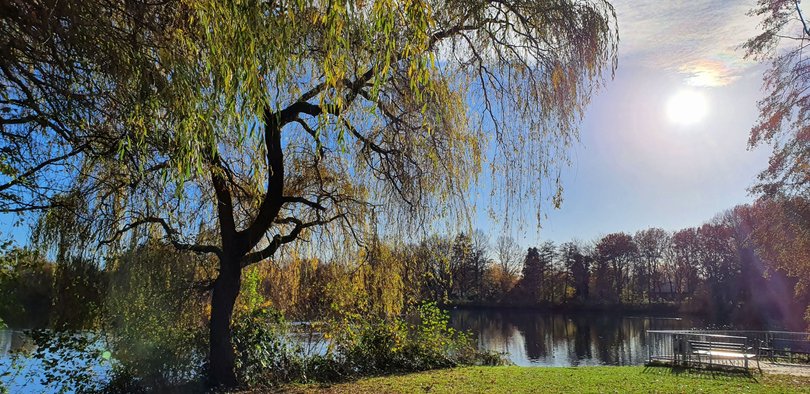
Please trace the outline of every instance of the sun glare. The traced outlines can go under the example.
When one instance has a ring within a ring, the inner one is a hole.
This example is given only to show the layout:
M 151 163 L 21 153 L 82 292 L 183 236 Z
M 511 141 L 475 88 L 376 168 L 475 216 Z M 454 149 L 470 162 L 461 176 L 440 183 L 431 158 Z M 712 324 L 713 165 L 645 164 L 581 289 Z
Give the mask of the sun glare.
M 668 100 L 666 108 L 667 115 L 670 121 L 674 123 L 686 126 L 695 124 L 701 121 L 708 113 L 708 103 L 704 94 L 700 92 L 692 90 L 682 90 L 675 94 Z

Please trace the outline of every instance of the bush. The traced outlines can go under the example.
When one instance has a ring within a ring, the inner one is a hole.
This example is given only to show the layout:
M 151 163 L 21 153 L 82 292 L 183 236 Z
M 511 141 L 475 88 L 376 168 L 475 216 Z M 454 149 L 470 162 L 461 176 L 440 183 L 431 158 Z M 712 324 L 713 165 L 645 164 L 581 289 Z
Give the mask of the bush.
M 397 372 L 409 372 L 466 365 L 495 365 L 503 363 L 502 356 L 479 351 L 471 340 L 469 335 L 459 332 L 448 326 L 449 316 L 447 312 L 441 310 L 433 302 L 418 307 L 417 323 L 408 323 L 402 319 L 357 319 L 344 324 L 335 336 L 336 356 L 343 359 L 349 370 L 358 376 Z
M 233 325 L 233 341 L 236 353 L 236 371 L 240 382 L 251 387 L 264 387 L 293 382 L 332 382 L 342 380 L 349 375 L 346 364 L 329 353 L 319 352 L 306 344 L 323 345 L 323 338 L 312 325 L 303 325 L 293 331 L 293 326 L 285 321 L 281 313 L 267 306 L 264 306 L 249 312 L 238 315 Z
M 115 360 L 111 385 L 127 387 L 126 392 L 163 390 L 192 382 L 200 377 L 205 354 L 202 332 L 184 329 L 166 330 L 149 333 L 130 331 L 118 331 L 111 340 L 112 352 Z
M 250 313 L 241 314 L 234 323 L 233 336 L 237 357 L 237 374 L 241 382 L 252 387 L 269 386 L 292 382 L 337 382 L 364 376 L 401 372 L 408 372 L 467 365 L 496 365 L 504 363 L 501 355 L 480 352 L 467 334 L 456 331 L 448 326 L 449 316 L 433 304 L 426 304 L 418 308 L 413 324 L 402 318 L 389 319 L 355 316 L 330 325 L 322 340 L 328 342 L 327 350 L 313 353 L 304 350 L 304 341 L 296 338 L 290 324 L 286 323 L 280 313 L 269 308 L 260 308 Z M 309 338 L 321 338 L 320 334 L 311 332 Z
M 54 291 L 52 306 L 51 326 L 61 330 L 72 329 L 97 329 L 100 322 L 104 300 L 107 290 L 107 277 L 96 262 L 87 259 L 77 258 L 61 260 L 55 266 L 53 286 Z
M 296 355 L 286 338 L 286 325 L 282 315 L 273 309 L 266 307 L 260 307 L 252 311 L 239 315 L 233 325 L 232 336 L 236 354 L 236 373 L 241 382 L 250 386 L 256 386 L 266 382 L 286 382 L 299 380 L 301 376 L 301 360 Z
M 190 255 L 177 252 L 171 246 L 153 243 L 144 245 L 122 255 L 110 264 L 109 284 L 104 312 L 104 331 L 114 359 L 114 373 L 111 391 L 157 391 L 180 386 L 199 381 L 202 374 L 207 349 L 206 332 L 203 316 L 206 300 L 205 294 L 194 286 L 198 278 L 197 269 L 205 263 Z
M 8 324 L 14 327 L 37 328 L 44 328 L 48 326 L 53 298 L 54 291 L 52 285 L 54 278 L 54 267 L 39 252 L 23 249 L 14 249 L 4 255 L 0 256 L 0 314 Z

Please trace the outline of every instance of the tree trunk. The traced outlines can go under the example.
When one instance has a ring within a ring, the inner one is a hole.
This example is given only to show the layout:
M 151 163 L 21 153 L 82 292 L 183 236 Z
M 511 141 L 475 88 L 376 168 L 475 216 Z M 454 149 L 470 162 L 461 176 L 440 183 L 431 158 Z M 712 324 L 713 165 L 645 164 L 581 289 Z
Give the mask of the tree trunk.
M 651 304 L 652 300 L 652 265 L 650 261 L 648 259 L 647 264 L 647 292 L 648 304 Z
M 235 355 L 231 337 L 231 319 L 236 299 L 240 289 L 241 270 L 238 259 L 234 261 L 221 261 L 220 273 L 216 280 L 212 291 L 210 329 L 209 377 L 211 387 L 235 388 L 238 384 L 235 372 Z

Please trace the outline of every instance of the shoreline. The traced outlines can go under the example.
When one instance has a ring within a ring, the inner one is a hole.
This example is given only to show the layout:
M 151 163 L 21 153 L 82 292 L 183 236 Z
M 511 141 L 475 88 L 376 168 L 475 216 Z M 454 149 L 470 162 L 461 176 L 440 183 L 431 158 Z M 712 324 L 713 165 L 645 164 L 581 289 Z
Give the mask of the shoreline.
M 684 316 L 695 317 L 706 317 L 706 312 L 683 311 L 680 304 L 658 303 L 646 304 L 612 304 L 590 303 L 548 304 L 523 304 L 501 303 L 455 303 L 442 304 L 442 309 L 451 310 L 494 311 L 540 312 L 566 314 L 571 313 L 603 313 L 642 314 L 646 316 L 663 317 L 680 317 Z

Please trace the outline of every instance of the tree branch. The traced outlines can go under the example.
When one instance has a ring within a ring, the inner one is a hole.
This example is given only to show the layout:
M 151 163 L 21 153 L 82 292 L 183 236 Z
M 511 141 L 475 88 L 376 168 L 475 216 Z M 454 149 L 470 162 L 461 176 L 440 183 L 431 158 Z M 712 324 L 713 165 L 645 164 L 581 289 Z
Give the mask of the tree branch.
M 223 254 L 221 249 L 217 246 L 192 244 L 183 243 L 178 240 L 179 231 L 171 227 L 165 219 L 157 217 L 146 217 L 130 223 L 115 232 L 112 238 L 100 242 L 101 245 L 106 245 L 111 243 L 120 238 L 124 233 L 142 225 L 149 224 L 159 224 L 163 229 L 167 239 L 177 250 L 189 251 L 200 254 L 207 254 L 212 253 L 221 258 Z
M 43 168 L 47 166 L 69 158 L 83 152 L 88 145 L 84 144 L 63 155 L 46 160 L 37 165 L 10 181 L 0 186 L 0 192 L 5 190 L 22 182 L 27 178 L 33 175 Z
M 284 244 L 289 243 L 297 239 L 300 234 L 304 229 L 329 223 L 345 216 L 345 214 L 340 214 L 325 220 L 316 220 L 309 222 L 303 222 L 299 219 L 290 217 L 279 219 L 276 222 L 295 224 L 294 228 L 286 235 L 275 235 L 269 245 L 262 250 L 245 255 L 242 259 L 241 264 L 242 268 L 259 262 L 267 258 L 272 257 L 279 247 Z
M 283 203 L 284 173 L 284 154 L 281 144 L 281 126 L 279 122 L 288 115 L 270 112 L 269 108 L 265 108 L 265 142 L 268 170 L 267 191 L 259 207 L 257 215 L 249 226 L 237 235 L 244 241 L 240 255 L 246 253 L 255 246 L 268 229 L 279 212 Z M 299 103 L 304 107 L 309 103 Z M 293 121 L 297 115 L 288 121 Z
M 211 161 L 214 168 L 211 169 L 211 174 L 212 184 L 215 192 L 216 202 L 223 248 L 230 249 L 234 246 L 228 244 L 235 241 L 236 230 L 232 197 L 228 186 L 228 182 L 224 176 L 225 170 L 220 161 L 219 156 L 215 155 Z
M 800 4 L 799 0 L 794 0 L 796 10 L 803 27 L 803 31 L 806 36 L 810 37 L 810 30 L 804 18 L 800 8 Z
M 312 208 L 317 210 L 322 211 L 326 210 L 326 207 L 317 202 L 314 202 L 302 197 L 296 197 L 286 196 L 282 198 L 284 203 L 300 203 L 308 206 Z

